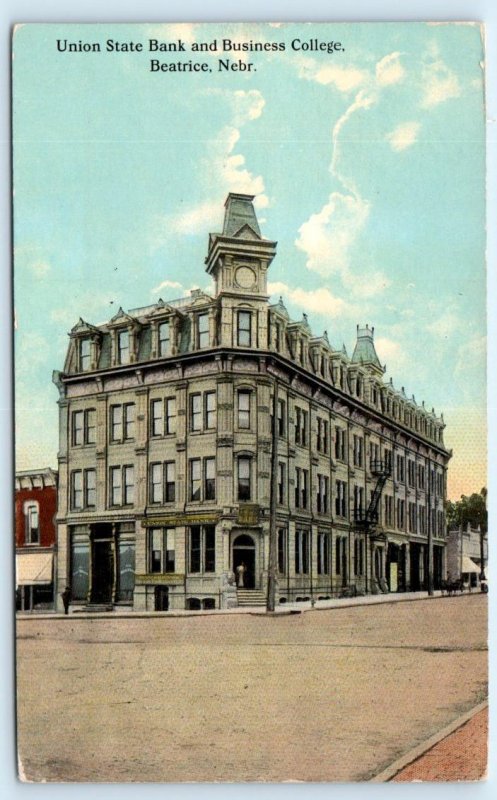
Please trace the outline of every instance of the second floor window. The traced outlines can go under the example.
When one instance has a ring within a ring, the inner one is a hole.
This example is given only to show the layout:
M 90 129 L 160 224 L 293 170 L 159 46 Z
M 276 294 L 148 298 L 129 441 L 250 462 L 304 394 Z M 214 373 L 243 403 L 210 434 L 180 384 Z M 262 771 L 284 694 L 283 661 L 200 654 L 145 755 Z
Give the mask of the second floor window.
M 328 508 L 329 480 L 328 476 L 318 474 L 317 503 L 317 509 L 318 513 L 328 513 Z
M 109 501 L 111 506 L 131 505 L 134 501 L 134 468 L 130 465 L 111 467 L 109 475 L 110 479 L 109 484 Z
M 83 470 L 76 470 L 71 473 L 70 486 L 70 504 L 71 510 L 81 510 L 87 508 L 94 508 L 96 504 L 96 473 L 95 469 L 87 469 Z
M 161 399 L 155 399 L 151 401 L 150 410 L 150 430 L 152 436 L 170 435 L 176 433 L 176 397 Z
M 335 512 L 337 516 L 346 517 L 347 515 L 347 484 L 345 481 L 337 480 L 336 481 Z
M 95 409 L 87 409 L 72 412 L 71 433 L 71 442 L 73 446 L 89 444 L 94 444 L 96 440 L 96 413 Z
M 251 498 L 251 458 L 240 456 L 237 461 L 237 492 L 238 500 L 245 501 L 249 501 Z
M 176 483 L 175 466 L 175 462 L 172 461 L 168 462 L 150 464 L 150 473 L 149 494 L 151 503 L 171 503 L 175 501 L 175 489 Z
M 237 318 L 237 345 L 243 347 L 251 347 L 251 313 L 248 311 L 238 311 Z
M 39 544 L 40 540 L 39 521 L 39 510 L 37 501 L 26 505 L 24 510 L 25 520 L 25 544 Z
M 285 463 L 279 461 L 278 466 L 278 504 L 284 504 L 285 500 L 285 478 L 286 474 Z
M 297 508 L 306 509 L 308 505 L 308 470 L 296 467 L 295 472 L 295 507 Z
M 241 429 L 250 429 L 250 413 L 251 393 L 248 391 L 238 391 L 238 427 Z

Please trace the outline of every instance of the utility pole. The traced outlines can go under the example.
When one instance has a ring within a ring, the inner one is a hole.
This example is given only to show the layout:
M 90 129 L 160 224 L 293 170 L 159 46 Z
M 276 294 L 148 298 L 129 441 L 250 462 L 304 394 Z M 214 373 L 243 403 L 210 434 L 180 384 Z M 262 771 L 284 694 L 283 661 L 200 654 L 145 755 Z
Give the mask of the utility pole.
M 432 495 L 432 474 L 435 478 L 435 473 L 432 472 L 430 459 L 428 459 L 428 520 L 428 557 L 427 561 L 428 573 L 428 595 L 433 597 L 434 593 L 433 564 L 433 516 L 431 507 Z
M 278 384 L 275 378 L 274 385 L 272 423 L 271 466 L 270 509 L 269 546 L 268 580 L 266 610 L 268 612 L 274 612 L 276 604 L 277 580 L 277 539 L 276 516 L 278 485 L 278 427 L 277 423 L 278 401 Z

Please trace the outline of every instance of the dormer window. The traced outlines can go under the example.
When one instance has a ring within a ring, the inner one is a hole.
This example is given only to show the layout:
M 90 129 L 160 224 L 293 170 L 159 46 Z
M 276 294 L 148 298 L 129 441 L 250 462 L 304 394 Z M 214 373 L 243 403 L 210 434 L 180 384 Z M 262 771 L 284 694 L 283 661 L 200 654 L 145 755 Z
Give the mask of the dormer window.
M 243 347 L 251 347 L 251 313 L 248 311 L 238 311 L 237 322 L 237 345 Z
M 91 358 L 90 351 L 90 338 L 85 338 L 80 340 L 79 345 L 79 367 L 80 371 L 86 371 L 90 369 L 90 362 Z
M 128 364 L 130 360 L 130 345 L 129 330 L 123 330 L 118 333 L 118 364 Z
M 209 344 L 209 317 L 208 313 L 202 313 L 197 316 L 197 346 L 199 349 L 207 347 Z
M 171 351 L 171 339 L 170 322 L 166 321 L 158 325 L 159 349 L 159 355 L 162 356 L 170 355 Z

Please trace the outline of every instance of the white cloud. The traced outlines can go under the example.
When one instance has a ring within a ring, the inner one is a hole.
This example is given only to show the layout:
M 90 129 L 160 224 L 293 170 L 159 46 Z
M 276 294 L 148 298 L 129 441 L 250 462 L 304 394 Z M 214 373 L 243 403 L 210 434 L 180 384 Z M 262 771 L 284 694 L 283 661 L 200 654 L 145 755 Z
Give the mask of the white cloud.
M 33 262 L 31 266 L 31 270 L 33 274 L 36 278 L 41 279 L 47 276 L 51 270 L 51 267 L 47 260 L 38 260 Z
M 326 277 L 334 273 L 346 273 L 349 268 L 349 254 L 351 246 L 355 240 L 358 232 L 364 225 L 369 213 L 369 204 L 360 197 L 334 192 L 330 196 L 327 204 L 317 213 L 312 215 L 299 229 L 299 236 L 295 243 L 298 248 L 305 253 L 307 258 L 306 265 L 308 269 Z
M 326 287 L 321 287 L 317 289 L 307 290 L 300 287 L 293 288 L 283 282 L 270 282 L 268 285 L 268 291 L 270 295 L 277 297 L 281 295 L 284 302 L 288 301 L 306 312 L 308 311 L 324 315 L 337 317 L 342 316 L 356 316 L 357 310 L 352 306 L 342 299 L 336 296 Z
M 421 102 L 421 106 L 425 108 L 433 107 L 450 99 L 460 96 L 461 92 L 461 88 L 456 74 L 450 70 L 442 60 L 438 60 L 422 68 L 422 78 L 423 94 Z
M 406 149 L 411 146 L 416 142 L 421 126 L 418 122 L 411 121 L 399 124 L 393 131 L 386 135 L 386 138 L 394 152 L 399 152 Z
M 355 66 L 344 66 L 337 64 L 323 64 L 312 58 L 303 56 L 292 59 L 298 70 L 299 77 L 311 81 L 324 85 L 331 85 L 339 91 L 345 93 L 355 89 L 364 84 L 368 81 L 368 72 Z
M 168 233 L 172 233 L 178 235 L 191 235 L 215 225 L 219 225 L 219 202 L 209 201 L 204 202 L 204 203 L 191 207 L 180 213 L 166 217 L 158 216 L 155 221 L 157 230 L 156 239 L 156 245 L 160 246 L 166 241 Z
M 394 52 L 381 59 L 376 65 L 376 78 L 378 85 L 385 86 L 395 84 L 403 80 L 405 76 L 405 70 L 400 61 L 400 52 Z
M 151 294 L 157 294 L 164 289 L 176 289 L 184 291 L 183 285 L 177 281 L 163 280 L 159 285 L 155 287 L 151 290 Z
M 447 339 L 460 328 L 460 318 L 452 311 L 446 310 L 438 319 L 426 326 L 426 330 L 431 334 L 442 339 Z
M 247 121 L 256 119 L 261 116 L 265 103 L 265 99 L 259 90 L 237 90 L 231 93 L 235 112 L 235 116 L 233 122 L 234 125 L 242 125 Z
M 367 298 L 378 295 L 391 285 L 391 281 L 385 274 L 380 271 L 372 272 L 363 272 L 359 280 L 356 274 L 346 273 L 343 277 L 344 284 L 356 297 Z

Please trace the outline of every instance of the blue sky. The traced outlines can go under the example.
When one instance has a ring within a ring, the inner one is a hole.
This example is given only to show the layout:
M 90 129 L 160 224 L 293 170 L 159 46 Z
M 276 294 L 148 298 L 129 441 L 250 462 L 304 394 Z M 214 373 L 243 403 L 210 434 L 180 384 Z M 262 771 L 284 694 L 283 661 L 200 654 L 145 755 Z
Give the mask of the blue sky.
M 220 230 L 227 191 L 253 192 L 264 236 L 278 240 L 278 254 L 270 269 L 269 288 L 275 298 L 282 294 L 290 314 L 297 319 L 305 312 L 316 335 L 327 329 L 332 346 L 353 350 L 356 324 L 374 324 L 377 351 L 395 385 L 445 416 L 447 445 L 454 448 L 450 488 L 453 497 L 485 485 L 485 271 L 483 54 L 479 27 L 467 25 L 378 24 L 328 25 L 177 25 L 21 26 L 14 37 L 14 137 L 16 361 L 16 426 L 18 469 L 57 464 L 57 392 L 51 383 L 51 370 L 63 367 L 68 332 L 80 316 L 92 323 L 104 322 L 117 311 L 179 296 L 196 286 L 209 287 L 203 264 L 209 231 Z M 231 40 L 286 43 L 284 53 L 242 53 L 243 63 L 253 62 L 256 72 L 217 72 L 217 62 L 228 54 L 151 54 L 146 51 L 149 37 L 171 42 L 180 37 L 188 48 L 193 41 Z M 214 71 L 200 74 L 150 73 L 149 59 L 207 61 Z M 289 44 L 295 39 L 342 42 L 343 52 L 294 52 Z M 57 53 L 57 38 L 101 43 L 103 53 Z M 144 42 L 144 53 L 105 53 L 105 40 Z

